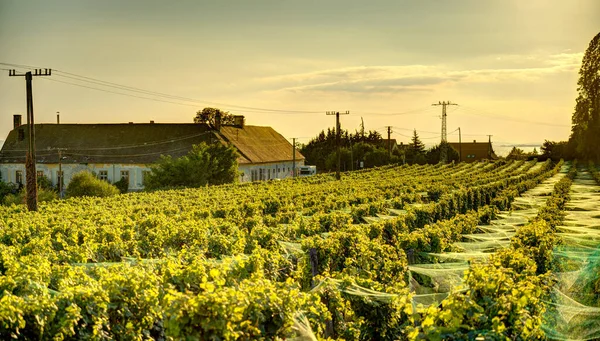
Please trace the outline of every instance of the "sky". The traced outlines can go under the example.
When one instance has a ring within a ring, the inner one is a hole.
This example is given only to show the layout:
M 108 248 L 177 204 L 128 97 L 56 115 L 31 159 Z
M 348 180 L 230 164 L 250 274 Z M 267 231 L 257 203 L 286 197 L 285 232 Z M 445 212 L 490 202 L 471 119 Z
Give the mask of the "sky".
M 448 141 L 457 141 L 460 126 L 463 141 L 492 139 L 498 152 L 517 144 L 525 149 L 540 145 L 544 140 L 567 140 L 577 91 L 578 72 L 584 51 L 598 31 L 599 0 L 419 0 L 293 0 L 145 1 L 89 0 L 0 0 L 0 64 L 0 96 L 0 141 L 11 131 L 13 114 L 26 114 L 24 77 L 8 77 L 8 69 L 26 72 L 26 67 L 53 68 L 52 76 L 33 78 L 35 123 L 54 123 L 60 111 L 61 123 L 192 122 L 196 112 L 205 107 L 216 107 L 246 116 L 247 125 L 270 125 L 286 137 L 306 142 L 324 129 L 334 126 L 334 118 L 325 111 L 351 112 L 341 117 L 342 128 L 357 131 L 363 119 L 366 130 L 377 130 L 387 137 L 386 126 L 392 126 L 392 137 L 407 143 L 414 128 L 428 146 L 441 139 L 441 107 L 431 105 L 446 100 L 459 105 L 448 107 Z

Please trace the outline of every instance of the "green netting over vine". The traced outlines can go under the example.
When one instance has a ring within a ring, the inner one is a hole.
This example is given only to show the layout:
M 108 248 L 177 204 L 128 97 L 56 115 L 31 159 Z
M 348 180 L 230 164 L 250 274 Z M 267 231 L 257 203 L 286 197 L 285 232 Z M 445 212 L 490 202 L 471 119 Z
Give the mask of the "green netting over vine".
M 553 251 L 557 271 L 555 271 L 556 283 L 551 295 L 544 318 L 543 328 L 548 338 L 558 340 L 595 340 L 600 339 L 600 188 L 588 172 L 580 172 L 574 181 L 570 191 L 571 199 L 566 206 L 566 213 L 562 227 L 558 226 L 558 235 L 562 237 L 563 244 Z

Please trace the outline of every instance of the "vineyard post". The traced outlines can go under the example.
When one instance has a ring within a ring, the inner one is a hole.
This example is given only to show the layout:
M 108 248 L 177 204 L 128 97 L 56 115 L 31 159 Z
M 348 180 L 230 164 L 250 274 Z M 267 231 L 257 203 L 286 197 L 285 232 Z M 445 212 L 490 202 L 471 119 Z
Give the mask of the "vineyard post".
M 37 211 L 37 183 L 36 160 L 35 137 L 33 105 L 32 82 L 33 76 L 51 76 L 51 69 L 35 69 L 34 74 L 30 71 L 23 74 L 17 74 L 14 69 L 9 71 L 9 76 L 24 76 L 26 81 L 26 100 L 27 114 L 28 136 L 28 149 L 26 153 L 26 158 L 25 162 L 26 170 L 26 176 L 27 206 L 29 211 Z

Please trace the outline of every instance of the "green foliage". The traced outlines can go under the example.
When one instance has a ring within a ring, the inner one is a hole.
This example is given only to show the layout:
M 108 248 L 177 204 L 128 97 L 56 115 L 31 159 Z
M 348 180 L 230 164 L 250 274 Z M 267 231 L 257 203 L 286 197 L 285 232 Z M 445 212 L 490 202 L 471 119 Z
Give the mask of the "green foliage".
M 66 197 L 81 197 L 85 196 L 96 197 L 107 197 L 119 194 L 119 189 L 116 187 L 106 182 L 95 177 L 91 172 L 84 171 L 74 175 L 66 189 Z
M 426 155 L 427 163 L 432 164 L 436 164 L 440 162 L 441 154 L 441 147 L 445 144 L 447 149 L 447 162 L 460 161 L 459 157 L 459 153 L 452 147 L 447 143 L 441 143 L 426 151 Z
M 422 164 L 426 161 L 425 150 L 425 146 L 423 142 L 419 138 L 418 133 L 414 129 L 413 135 L 406 151 L 406 158 L 409 163 L 414 164 Z
M 407 284 L 408 263 L 425 260 L 424 252 L 448 252 L 464 233 L 475 233 L 478 224 L 489 223 L 496 213 L 495 203 L 510 206 L 511 199 L 554 174 L 561 165 L 517 162 L 497 162 L 486 164 L 387 166 L 349 173 L 343 182 L 334 181 L 327 175 L 261 184 L 231 184 L 102 198 L 84 197 L 43 205 L 43 214 L 27 212 L 23 207 L 0 207 L 0 339 L 162 339 L 217 340 L 294 339 L 302 329 L 308 337 L 354 340 L 441 339 L 472 339 L 478 335 L 534 339 L 540 334 L 537 322 L 546 285 L 545 276 L 536 276 L 537 262 L 531 256 L 547 237 L 535 232 L 523 234 L 523 245 L 498 254 L 489 264 L 477 265 L 468 279 L 471 292 L 452 295 L 442 306 L 427 313 L 414 308 Z
M 169 156 L 162 156 L 160 160 L 150 168 L 153 170 L 147 176 L 145 180 L 146 189 L 151 190 L 173 187 L 199 187 L 207 185 L 217 185 L 235 182 L 238 178 L 237 165 L 237 152 L 235 148 L 231 146 L 226 146 L 219 143 L 211 144 L 201 143 L 195 146 L 187 155 L 177 159 L 174 159 Z
M 121 193 L 127 193 L 129 189 L 129 179 L 126 177 L 122 177 L 119 181 L 115 182 L 114 185 L 119 191 Z
M 0 180 L 0 203 L 4 203 L 6 196 L 16 194 L 19 190 L 17 185 L 13 183 L 9 183 L 1 182 Z
M 598 161 L 600 158 L 600 151 L 597 147 L 600 143 L 600 32 L 591 41 L 584 55 L 579 73 L 578 88 L 578 95 L 572 119 L 573 128 L 570 139 L 575 144 L 578 155 L 582 158 Z

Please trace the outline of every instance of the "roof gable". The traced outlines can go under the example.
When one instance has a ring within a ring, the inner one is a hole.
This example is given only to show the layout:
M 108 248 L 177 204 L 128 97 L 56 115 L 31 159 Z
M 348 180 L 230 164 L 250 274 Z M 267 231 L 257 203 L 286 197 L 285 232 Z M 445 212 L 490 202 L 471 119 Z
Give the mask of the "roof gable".
M 244 163 L 268 163 L 282 161 L 293 161 L 293 145 L 280 134 L 270 127 L 252 126 L 247 125 L 242 128 L 235 126 L 222 126 L 220 132 L 225 138 L 225 139 L 236 147 L 242 156 L 249 160 Z M 304 156 L 296 148 L 296 160 L 305 160 Z

